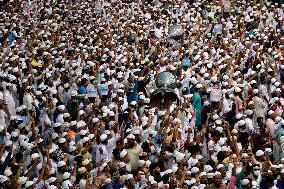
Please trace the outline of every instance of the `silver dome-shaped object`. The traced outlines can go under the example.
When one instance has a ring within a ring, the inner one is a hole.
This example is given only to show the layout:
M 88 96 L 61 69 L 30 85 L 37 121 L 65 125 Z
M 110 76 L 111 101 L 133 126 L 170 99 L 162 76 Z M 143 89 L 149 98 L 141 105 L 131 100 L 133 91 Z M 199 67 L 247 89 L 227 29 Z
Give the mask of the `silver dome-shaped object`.
M 180 25 L 175 24 L 170 26 L 169 25 L 169 30 L 168 34 L 169 33 L 168 37 L 170 38 L 174 38 L 181 37 L 183 33 L 183 27 Z
M 166 88 L 175 89 L 176 87 L 176 79 L 175 75 L 174 75 L 170 72 L 167 71 L 159 73 L 155 81 L 156 87 L 159 88 Z

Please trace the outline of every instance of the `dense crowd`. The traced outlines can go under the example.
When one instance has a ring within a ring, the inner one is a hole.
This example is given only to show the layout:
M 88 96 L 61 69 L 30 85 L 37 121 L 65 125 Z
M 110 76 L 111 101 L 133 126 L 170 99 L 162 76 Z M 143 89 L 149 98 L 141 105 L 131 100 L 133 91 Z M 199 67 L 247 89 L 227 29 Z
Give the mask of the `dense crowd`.
M 284 47 L 284 6 L 281 1 L 257 0 L 252 1 L 232 0 L 154 0 L 150 1 L 142 0 L 102 0 L 98 1 L 64 0 L 0 0 L 0 185 L 2 189 L 89 189 L 93 188 L 112 189 L 124 188 L 133 189 L 175 189 L 179 188 L 202 189 L 259 189 L 284 188 Z M 167 71 L 176 76 L 175 101 L 171 101 L 169 106 L 153 106 L 151 86 L 155 85 L 158 74 Z M 178 26 L 182 28 L 178 39 L 169 39 L 172 26 Z

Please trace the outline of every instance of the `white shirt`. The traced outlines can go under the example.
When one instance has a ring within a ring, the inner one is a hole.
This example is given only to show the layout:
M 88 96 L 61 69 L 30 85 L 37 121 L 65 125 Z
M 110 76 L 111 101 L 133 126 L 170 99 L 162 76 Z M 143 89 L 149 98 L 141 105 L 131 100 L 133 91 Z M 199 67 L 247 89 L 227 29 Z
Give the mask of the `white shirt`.
M 3 100 L 4 98 L 3 92 L 0 91 L 0 100 Z
M 271 118 L 268 118 L 266 122 L 266 126 L 269 131 L 271 135 L 274 135 L 274 131 L 277 130 L 275 123 Z
M 33 109 L 33 105 L 32 104 L 34 100 L 33 101 L 33 96 L 29 93 L 25 93 L 24 97 L 23 98 L 23 105 L 27 106 L 28 110 L 32 110 Z
M 64 123 L 64 119 L 63 114 L 59 114 L 57 118 L 56 119 L 56 123 L 60 123 L 63 124 Z
M 109 156 L 108 153 L 106 146 L 102 144 L 99 144 L 96 149 L 96 162 L 98 162 L 102 160 L 106 160 L 108 157 Z M 102 152 L 101 154 L 100 150 L 101 148 Z
M 86 189 L 86 180 L 82 179 L 79 181 L 79 185 L 80 189 Z
M 108 140 L 108 144 L 107 144 L 106 148 L 108 155 L 108 159 L 112 159 L 113 154 L 112 153 L 116 146 L 116 142 L 120 137 L 119 133 L 118 135 L 117 133 L 114 137 Z
M 0 109 L 0 125 L 4 126 L 5 128 L 6 126 L 6 121 L 7 115 L 4 110 Z

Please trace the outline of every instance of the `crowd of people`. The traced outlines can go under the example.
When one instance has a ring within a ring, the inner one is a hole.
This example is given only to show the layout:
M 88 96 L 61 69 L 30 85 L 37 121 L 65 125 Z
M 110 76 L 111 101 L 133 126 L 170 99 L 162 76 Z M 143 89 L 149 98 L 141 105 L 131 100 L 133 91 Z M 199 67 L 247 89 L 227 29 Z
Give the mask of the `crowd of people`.
M 89 189 L 93 188 L 112 189 L 124 188 L 133 189 L 175 189 L 179 188 L 202 189 L 263 189 L 284 188 L 284 47 L 284 6 L 281 1 L 257 0 L 253 1 L 237 0 L 151 0 L 102 0 L 98 1 L 64 0 L 0 0 L 0 183 L 0 189 Z M 176 78 L 176 87 L 173 91 L 177 98 L 165 107 L 153 106 L 151 99 L 152 89 L 158 74 L 165 71 L 172 73 Z M 182 28 L 178 39 L 170 39 L 170 29 L 174 25 Z

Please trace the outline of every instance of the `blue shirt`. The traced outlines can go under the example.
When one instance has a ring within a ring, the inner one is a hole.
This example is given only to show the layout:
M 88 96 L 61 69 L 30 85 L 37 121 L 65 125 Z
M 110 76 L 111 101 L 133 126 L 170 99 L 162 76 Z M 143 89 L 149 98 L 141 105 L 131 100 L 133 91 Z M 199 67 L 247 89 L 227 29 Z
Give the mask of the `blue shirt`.
M 182 62 L 183 66 L 189 67 L 188 66 L 190 65 L 190 61 L 189 57 L 185 57 Z
M 284 185 L 282 181 L 280 180 L 282 179 L 277 179 L 276 187 L 279 189 L 284 189 Z
M 23 122 L 23 124 L 26 124 L 24 125 L 28 124 L 28 119 L 29 121 L 28 116 L 21 116 L 21 118 Z
M 284 129 L 283 128 L 279 128 L 275 133 L 275 137 L 277 138 L 283 136 L 284 136 Z
M 85 87 L 84 86 L 80 86 L 78 90 L 78 93 L 81 94 L 87 94 L 87 91 Z

